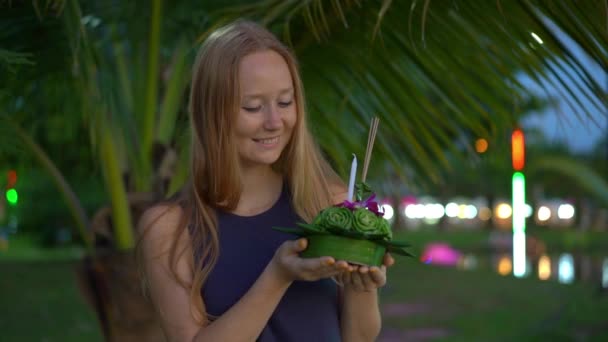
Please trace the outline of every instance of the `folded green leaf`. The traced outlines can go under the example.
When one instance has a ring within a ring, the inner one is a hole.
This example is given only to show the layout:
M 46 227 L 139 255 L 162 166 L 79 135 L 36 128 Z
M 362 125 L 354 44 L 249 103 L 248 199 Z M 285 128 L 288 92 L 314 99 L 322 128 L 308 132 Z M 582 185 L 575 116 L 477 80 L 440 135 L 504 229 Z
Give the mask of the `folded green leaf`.
M 355 231 L 350 231 L 344 230 L 334 227 L 322 227 L 317 225 L 304 223 L 296 223 L 301 228 L 272 227 L 272 229 L 283 232 L 292 234 L 303 237 L 318 235 L 337 235 L 355 239 L 368 240 L 386 247 L 388 252 L 398 255 L 412 257 L 416 256 L 409 252 L 404 248 L 412 246 L 408 243 L 403 241 L 387 241 L 384 234 L 368 234 Z
M 414 257 L 416 256 L 410 253 L 406 250 L 402 248 L 392 246 L 388 246 L 387 249 L 388 252 L 394 254 L 402 255 L 403 256 Z
M 385 241 L 384 239 L 386 236 L 386 234 L 382 233 L 362 233 L 363 237 L 368 240 L 379 241 Z
M 386 241 L 387 245 L 391 245 L 397 247 L 411 247 L 411 244 L 407 242 L 403 241 L 399 241 L 391 240 L 390 241 Z
M 306 230 L 321 232 L 323 232 L 325 229 L 322 227 L 318 225 L 313 224 L 301 223 L 296 223 L 296 225 Z

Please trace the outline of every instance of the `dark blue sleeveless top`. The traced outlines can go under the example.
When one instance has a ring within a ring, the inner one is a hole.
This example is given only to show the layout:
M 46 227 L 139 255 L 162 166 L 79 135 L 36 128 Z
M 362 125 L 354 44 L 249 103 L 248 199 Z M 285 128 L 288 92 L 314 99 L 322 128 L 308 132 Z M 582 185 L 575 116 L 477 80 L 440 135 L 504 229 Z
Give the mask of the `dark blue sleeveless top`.
M 243 217 L 217 210 L 220 252 L 218 261 L 208 277 L 201 291 L 207 312 L 215 316 L 221 316 L 245 294 L 257 279 L 272 258 L 277 248 L 285 241 L 298 238 L 294 235 L 272 230 L 272 226 L 295 227 L 295 223 L 302 221 L 292 208 L 288 188 L 285 184 L 279 199 L 268 211 L 249 217 Z M 340 341 L 339 309 L 336 284 L 328 278 L 316 282 L 296 281 L 289 287 L 257 340 L 261 342 L 327 342 Z

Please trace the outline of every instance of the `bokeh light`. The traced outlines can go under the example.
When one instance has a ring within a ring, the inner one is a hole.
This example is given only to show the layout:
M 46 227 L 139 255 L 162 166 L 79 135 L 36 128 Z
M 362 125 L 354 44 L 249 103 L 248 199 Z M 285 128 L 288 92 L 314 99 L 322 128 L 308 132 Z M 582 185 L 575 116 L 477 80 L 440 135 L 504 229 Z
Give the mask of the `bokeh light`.
M 546 221 L 550 219 L 551 215 L 551 210 L 546 206 L 540 206 L 537 212 L 537 217 L 539 221 Z
M 544 43 L 543 41 L 536 33 L 532 32 L 531 31 L 531 35 L 539 44 L 543 44 Z
M 475 148 L 478 153 L 483 153 L 487 151 L 488 147 L 488 142 L 486 139 L 482 138 L 478 139 L 477 139 L 475 143 Z
M 575 211 L 574 207 L 570 204 L 561 204 L 558 208 L 558 212 L 557 214 L 559 219 L 563 219 L 566 220 L 570 219 L 574 217 Z
M 506 219 L 512 216 L 512 209 L 510 205 L 506 203 L 500 203 L 496 208 L 495 213 L 496 211 L 496 216 L 501 219 Z
M 445 215 L 449 217 L 457 217 L 459 213 L 459 205 L 453 202 L 449 202 L 445 207 Z
M 486 221 L 490 219 L 492 215 L 492 212 L 490 208 L 487 207 L 483 207 L 479 210 L 479 214 L 478 215 L 481 220 Z
M 18 203 L 18 194 L 16 190 L 14 189 L 10 189 L 6 191 L 6 200 L 7 200 L 9 204 L 14 205 Z
M 499 274 L 505 276 L 510 274 L 512 270 L 512 264 L 511 260 L 508 256 L 504 256 L 499 259 L 497 269 Z
M 383 216 L 385 219 L 390 221 L 392 219 L 394 215 L 394 211 L 393 207 L 389 204 L 383 204 L 381 205 L 381 209 L 384 213 L 384 216 Z
M 547 255 L 543 255 L 539 258 L 538 265 L 538 275 L 539 279 L 544 280 L 546 280 L 550 278 L 551 274 L 551 264 L 550 259 Z
M 526 212 L 526 213 L 525 217 L 528 218 L 532 216 L 533 214 L 533 209 L 531 205 L 527 204 L 525 204 Z
M 575 274 L 574 266 L 574 262 L 573 258 L 571 254 L 565 253 L 560 256 L 558 263 L 558 281 L 561 283 L 573 283 Z

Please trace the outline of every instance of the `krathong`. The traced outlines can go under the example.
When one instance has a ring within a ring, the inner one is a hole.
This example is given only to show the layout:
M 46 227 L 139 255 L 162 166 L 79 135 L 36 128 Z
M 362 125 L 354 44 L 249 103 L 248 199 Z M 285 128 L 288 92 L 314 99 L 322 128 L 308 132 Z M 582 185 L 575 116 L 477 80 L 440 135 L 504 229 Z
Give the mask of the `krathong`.
M 339 204 L 324 209 L 309 223 L 296 223 L 298 228 L 272 227 L 277 230 L 308 238 L 308 248 L 301 253 L 301 257 L 312 258 L 324 256 L 331 256 L 338 260 L 344 260 L 354 264 L 373 266 L 382 266 L 385 252 L 406 256 L 414 256 L 404 248 L 411 246 L 408 243 L 394 240 L 390 222 L 384 218 L 384 214 L 370 186 L 365 183 L 365 179 L 378 122 L 375 117 L 370 132 L 363 172 L 362 182 L 355 183 L 353 178 L 356 172 L 356 158 L 354 158 L 349 185 L 348 199 Z

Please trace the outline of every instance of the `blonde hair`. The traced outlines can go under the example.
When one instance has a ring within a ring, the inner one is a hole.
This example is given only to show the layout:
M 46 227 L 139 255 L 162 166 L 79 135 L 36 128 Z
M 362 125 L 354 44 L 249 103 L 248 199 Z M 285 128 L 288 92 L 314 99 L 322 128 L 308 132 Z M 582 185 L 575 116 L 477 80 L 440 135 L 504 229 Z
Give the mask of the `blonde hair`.
M 309 222 L 322 209 L 333 204 L 331 190 L 344 185 L 323 157 L 313 139 L 307 126 L 302 83 L 299 75 L 297 63 L 292 53 L 269 31 L 256 23 L 240 20 L 214 31 L 200 47 L 193 69 L 189 108 L 192 131 L 191 166 L 191 179 L 178 201 L 184 212 L 168 257 L 175 277 L 177 261 L 182 254 L 177 252 L 177 240 L 188 228 L 194 253 L 194 278 L 192 284 L 181 283 L 190 288 L 191 307 L 194 317 L 200 322 L 207 320 L 200 293 L 203 284 L 216 263 L 219 254 L 218 225 L 215 209 L 228 210 L 236 209 L 242 190 L 239 160 L 235 142 L 232 137 L 233 124 L 240 102 L 238 69 L 240 62 L 245 56 L 258 51 L 271 50 L 283 57 L 291 73 L 297 117 L 291 138 L 278 160 L 272 167 L 283 175 L 290 189 L 292 204 L 297 214 L 304 220 Z

